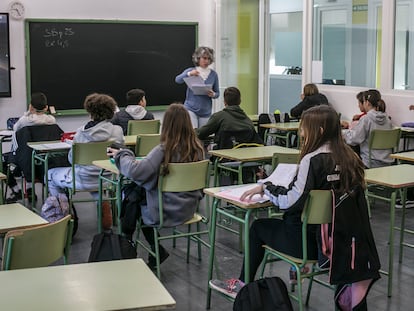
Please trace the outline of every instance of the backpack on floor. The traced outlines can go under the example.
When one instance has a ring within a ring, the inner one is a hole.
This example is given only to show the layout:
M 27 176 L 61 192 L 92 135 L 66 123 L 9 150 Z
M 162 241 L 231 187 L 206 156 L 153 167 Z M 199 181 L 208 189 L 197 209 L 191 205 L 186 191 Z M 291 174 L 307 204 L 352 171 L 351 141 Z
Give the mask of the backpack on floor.
M 294 311 L 288 294 L 287 288 L 283 280 L 278 277 L 271 277 L 257 280 L 249 283 L 240 290 L 235 299 L 233 307 L 233 311 Z
M 91 244 L 91 251 L 89 257 L 88 262 L 108 261 L 112 260 L 129 259 L 136 258 L 137 256 L 135 245 L 132 241 L 130 241 L 125 237 L 114 233 L 112 231 L 108 232 L 103 232 L 94 236 L 93 240 Z

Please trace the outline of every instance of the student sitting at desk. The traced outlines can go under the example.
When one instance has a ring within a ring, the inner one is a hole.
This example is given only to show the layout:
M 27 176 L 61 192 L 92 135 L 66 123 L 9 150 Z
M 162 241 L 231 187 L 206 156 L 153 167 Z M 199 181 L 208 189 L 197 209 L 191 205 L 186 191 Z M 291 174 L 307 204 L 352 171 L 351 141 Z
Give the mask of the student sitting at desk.
M 343 136 L 347 144 L 352 146 L 359 145 L 360 147 L 360 155 L 365 167 L 370 168 L 369 163 L 369 149 L 368 142 L 371 130 L 378 129 L 388 130 L 393 128 L 391 121 L 385 112 L 380 110 L 385 110 L 385 103 L 381 104 L 381 98 L 379 92 L 376 90 L 369 90 L 364 93 L 364 107 L 367 113 L 352 129 L 343 130 Z M 390 165 L 394 160 L 389 157 L 391 150 L 373 150 L 372 152 L 371 167 L 377 167 Z
M 144 91 L 140 89 L 132 89 L 127 92 L 126 97 L 127 107 L 123 110 L 116 112 L 114 116 L 111 121 L 114 125 L 118 125 L 122 127 L 123 133 L 125 135 L 127 135 L 128 121 L 131 120 L 153 120 L 154 118 L 153 114 L 145 109 L 147 103 L 146 100 Z
M 301 150 L 299 168 L 296 176 L 288 188 L 274 185 L 270 182 L 260 183 L 252 189 L 247 191 L 240 197 L 242 201 L 256 194 L 266 194 L 274 204 L 284 211 L 283 219 L 271 218 L 254 220 L 249 231 L 250 243 L 250 280 L 254 280 L 256 272 L 264 257 L 264 250 L 263 245 L 267 245 L 276 250 L 298 258 L 302 257 L 302 229 L 301 214 L 310 190 L 334 190 L 336 203 L 340 200 L 344 194 L 350 194 L 341 206 L 346 209 L 335 215 L 339 217 L 343 227 L 335 229 L 342 233 L 343 240 L 335 244 L 332 255 L 330 279 L 332 283 L 338 285 L 339 290 L 349 285 L 352 291 L 352 310 L 366 310 L 366 296 L 370 287 L 374 281 L 380 278 L 379 273 L 380 264 L 369 222 L 367 203 L 365 197 L 364 167 L 362 162 L 343 140 L 338 116 L 334 109 L 324 104 L 307 110 L 303 113 L 300 131 L 303 144 Z M 225 294 L 234 297 L 244 284 L 244 267 L 243 265 L 239 278 L 224 282 L 219 280 L 210 281 L 211 287 Z M 308 259 L 318 259 L 317 232 L 320 226 L 308 225 Z M 343 265 L 338 265 L 334 257 L 341 258 L 340 263 L 355 263 L 355 269 L 348 269 Z M 358 247 L 354 252 L 350 252 L 351 240 L 358 236 Z M 355 223 L 355 217 L 359 218 L 359 222 Z M 351 308 L 345 308 L 339 310 L 351 310 Z M 340 292 L 335 298 L 343 294 Z M 337 238 L 334 232 L 333 239 Z
M 263 144 L 262 140 L 257 133 L 252 121 L 246 114 L 240 106 L 241 102 L 241 95 L 239 89 L 235 87 L 227 87 L 224 92 L 224 109 L 213 114 L 205 125 L 200 128 L 196 129 L 197 134 L 200 139 L 203 140 L 214 134 L 214 142 L 216 146 L 216 149 L 229 149 L 240 143 L 254 143 Z M 251 172 L 252 169 L 256 171 L 256 167 L 252 168 L 244 168 L 243 176 L 244 181 L 247 182 L 255 172 Z M 232 183 L 232 181 L 228 180 L 227 176 L 224 176 L 220 183 L 222 185 Z
M 161 133 L 161 143 L 157 146 L 142 160 L 136 160 L 134 153 L 128 149 L 117 150 L 110 147 L 108 155 L 114 156 L 116 165 L 121 173 L 146 190 L 146 200 L 139 205 L 121 212 L 121 225 L 123 234 L 130 240 L 136 228 L 136 221 L 142 215 L 143 223 L 150 226 L 159 224 L 158 187 L 158 177 L 160 173 L 166 175 L 168 163 L 193 162 L 204 159 L 204 150 L 201 142 L 197 139 L 191 123 L 189 114 L 182 104 L 172 103 L 165 113 Z M 163 193 L 164 207 L 164 225 L 170 227 L 181 224 L 192 218 L 198 202 L 204 196 L 200 190 L 183 193 Z M 153 228 L 149 227 L 142 227 L 143 234 L 153 250 L 155 249 Z M 164 261 L 169 254 L 160 244 L 160 262 Z M 148 265 L 153 269 L 157 266 L 154 256 L 149 256 Z
M 122 144 L 124 143 L 124 138 L 121 127 L 117 125 L 113 125 L 110 121 L 114 114 L 116 107 L 116 102 L 112 97 L 104 94 L 93 93 L 87 96 L 84 102 L 84 108 L 90 115 L 91 120 L 86 124 L 77 130 L 72 143 L 82 143 L 108 141 L 109 140 Z M 65 188 L 72 188 L 72 174 L 71 167 L 57 167 L 48 170 L 49 190 L 51 196 L 56 196 L 60 193 L 65 193 Z M 79 165 L 75 167 L 76 183 L 77 189 L 81 190 L 96 189 L 98 188 L 100 168 L 94 165 Z M 91 193 L 94 199 L 98 200 L 98 191 Z M 103 213 L 106 214 L 110 205 L 103 207 Z M 72 153 L 70 149 L 68 158 L 71 163 Z
M 310 108 L 314 106 L 323 105 L 328 105 L 328 101 L 325 95 L 320 93 L 316 85 L 312 83 L 304 85 L 303 92 L 301 95 L 301 102 L 294 107 L 290 111 L 290 115 L 295 118 L 300 119 L 303 112 Z
M 251 120 L 246 114 L 240 106 L 241 102 L 241 95 L 239 89 L 235 87 L 227 87 L 224 92 L 224 109 L 213 114 L 205 125 L 197 129 L 196 130 L 198 137 L 202 140 L 207 139 L 209 136 L 214 134 L 214 140 L 220 149 L 229 148 L 229 146 L 220 146 L 220 142 L 222 138 L 223 132 L 228 131 L 240 132 L 245 131 L 250 132 L 249 142 L 256 143 L 263 143 L 259 137 Z
M 11 152 L 4 154 L 4 160 L 3 167 L 7 167 L 8 163 L 16 163 L 15 154 L 18 148 L 18 144 L 16 138 L 16 132 L 24 127 L 40 125 L 56 124 L 56 120 L 54 116 L 47 114 L 48 107 L 46 95 L 40 92 L 31 94 L 31 100 L 28 111 L 25 112 L 14 125 L 13 128 L 12 143 Z M 20 176 L 20 167 L 16 167 L 10 171 L 7 182 L 8 185 L 12 191 L 10 197 L 6 199 L 7 204 L 15 202 L 21 198 L 20 189 L 15 179 L 15 174 Z M 32 183 L 27 180 L 26 184 L 28 196 L 31 200 Z M 26 178 L 31 178 L 31 176 L 26 176 Z M 30 163 L 29 159 L 26 163 Z

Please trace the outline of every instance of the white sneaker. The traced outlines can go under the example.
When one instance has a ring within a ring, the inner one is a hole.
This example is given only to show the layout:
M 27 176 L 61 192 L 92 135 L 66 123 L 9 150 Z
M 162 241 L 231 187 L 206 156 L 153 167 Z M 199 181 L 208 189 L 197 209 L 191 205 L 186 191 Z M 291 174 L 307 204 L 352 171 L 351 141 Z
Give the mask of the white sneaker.
M 414 206 L 414 201 L 410 200 L 406 200 L 406 204 L 405 207 L 406 209 L 413 208 Z M 400 199 L 396 201 L 395 208 L 400 209 L 402 209 L 402 202 Z
M 219 280 L 215 279 L 217 280 L 210 280 L 209 283 L 210 287 L 234 299 L 235 299 L 237 295 L 240 290 L 245 284 L 241 281 L 237 279 L 231 279 L 223 281 Z

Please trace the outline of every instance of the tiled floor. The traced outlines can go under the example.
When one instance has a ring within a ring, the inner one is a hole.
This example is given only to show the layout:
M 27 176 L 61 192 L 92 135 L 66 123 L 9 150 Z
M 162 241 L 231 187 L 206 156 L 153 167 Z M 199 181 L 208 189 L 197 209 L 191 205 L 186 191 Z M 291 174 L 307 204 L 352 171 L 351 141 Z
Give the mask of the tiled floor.
M 185 260 L 185 242 L 179 242 L 177 248 L 173 249 L 169 240 L 163 244 L 170 251 L 170 256 L 162 265 L 162 282 L 176 300 L 177 304 L 176 310 L 204 310 L 206 305 L 207 272 L 208 260 L 208 250 L 203 247 L 203 259 L 199 262 L 196 257 L 196 249 L 194 248 L 188 265 Z M 398 249 L 396 246 L 395 251 L 393 295 L 390 299 L 386 296 L 387 287 L 387 279 L 384 275 L 373 287 L 368 298 L 369 310 L 414 310 L 414 304 L 413 288 L 414 284 L 414 249 L 405 249 L 402 263 L 398 263 Z M 88 203 L 76 205 L 79 216 L 79 229 L 74 239 L 71 251 L 70 263 L 81 263 L 87 261 L 90 249 L 90 244 L 93 236 L 96 232 L 96 214 L 94 206 Z M 242 256 L 238 251 L 238 241 L 237 237 L 219 229 L 216 247 L 217 259 L 222 278 L 237 277 L 241 266 Z M 388 248 L 388 221 L 389 217 L 388 206 L 383 203 L 378 203 L 372 209 L 372 225 L 383 269 L 387 268 Z M 315 284 L 312 291 L 310 305 L 306 310 L 334 310 L 333 301 L 333 291 Z M 211 310 L 232 310 L 232 303 L 212 292 Z M 277 275 L 287 281 L 289 267 L 282 263 L 274 263 L 267 273 L 269 275 Z M 414 229 L 414 209 L 407 211 L 408 226 Z M 401 211 L 397 209 L 396 224 L 399 224 Z M 139 250 L 139 255 L 146 259 L 147 255 Z M 399 233 L 395 234 L 395 245 L 399 239 Z M 297 309 L 297 304 L 293 303 L 295 310 Z M 305 291 L 307 287 L 307 281 L 305 281 Z

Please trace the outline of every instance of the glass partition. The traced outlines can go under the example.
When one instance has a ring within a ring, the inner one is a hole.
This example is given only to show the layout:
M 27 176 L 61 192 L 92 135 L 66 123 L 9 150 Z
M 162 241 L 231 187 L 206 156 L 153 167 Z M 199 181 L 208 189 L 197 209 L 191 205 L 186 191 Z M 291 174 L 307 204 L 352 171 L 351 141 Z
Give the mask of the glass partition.
M 395 36 L 394 45 L 394 89 L 409 90 L 414 90 L 414 73 L 413 52 L 413 21 L 414 15 L 413 11 L 414 9 L 413 0 L 396 0 Z
M 320 75 L 315 82 L 321 82 L 325 84 L 329 84 L 353 86 L 376 87 L 379 80 L 380 72 L 377 65 L 380 63 L 381 47 L 380 33 L 381 9 L 381 3 L 376 3 L 366 0 L 339 0 L 334 2 L 323 0 L 314 0 L 313 5 L 313 42 L 312 57 L 313 61 L 319 61 L 321 65 Z

